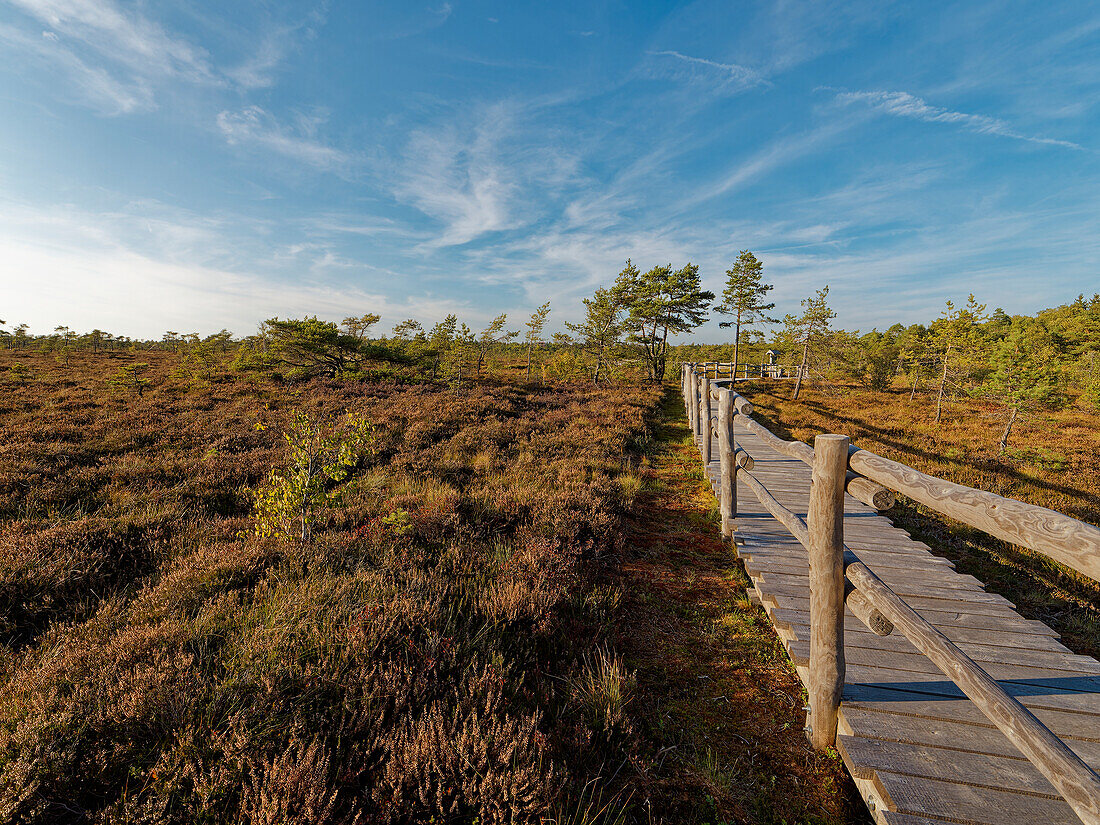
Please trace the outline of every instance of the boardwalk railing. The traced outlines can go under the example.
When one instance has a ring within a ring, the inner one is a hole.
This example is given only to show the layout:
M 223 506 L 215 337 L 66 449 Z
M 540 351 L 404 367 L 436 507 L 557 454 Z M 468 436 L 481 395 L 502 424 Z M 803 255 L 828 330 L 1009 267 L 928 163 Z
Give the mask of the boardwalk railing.
M 768 364 L 756 364 L 740 363 L 735 365 L 731 362 L 715 362 L 702 362 L 691 365 L 700 375 L 710 377 L 714 379 L 727 378 L 738 380 L 761 378 L 780 379 L 796 379 L 800 370 L 800 365 Z
M 682 387 L 692 432 L 699 438 L 704 463 L 711 462 L 713 430 L 717 428 L 720 469 L 719 499 L 723 534 L 731 537 L 737 512 L 737 481 L 742 480 L 768 512 L 808 550 L 810 590 L 810 640 L 808 736 L 818 750 L 835 745 L 845 670 L 844 645 L 845 606 L 876 634 L 887 635 L 896 630 L 944 673 L 1050 782 L 1084 823 L 1100 825 L 1100 777 L 1022 704 L 1005 691 L 999 683 L 877 577 L 844 542 L 844 491 L 878 510 L 890 508 L 896 491 L 942 514 L 1004 540 L 1036 551 L 1086 576 L 1100 581 L 1100 530 L 1063 514 L 929 476 L 905 465 L 851 446 L 847 435 L 817 435 L 812 448 L 806 443 L 782 440 L 752 418 L 753 404 L 732 389 L 734 381 L 711 378 L 718 373 L 713 362 L 706 365 L 684 364 Z M 755 462 L 738 446 L 735 430 L 739 426 L 751 432 L 776 451 L 812 466 L 812 481 L 806 521 L 782 505 L 751 472 Z

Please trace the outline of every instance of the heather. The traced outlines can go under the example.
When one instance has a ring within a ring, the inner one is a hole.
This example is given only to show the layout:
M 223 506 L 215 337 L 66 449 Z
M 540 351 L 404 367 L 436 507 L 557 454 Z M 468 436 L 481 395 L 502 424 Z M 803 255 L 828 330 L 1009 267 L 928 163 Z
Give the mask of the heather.
M 606 573 L 617 562 L 621 520 L 639 487 L 632 450 L 658 397 L 656 389 L 570 385 L 539 387 L 496 382 L 450 388 L 423 381 L 311 379 L 295 383 L 219 370 L 181 376 L 176 353 L 145 352 L 142 386 L 116 378 L 132 354 L 76 354 L 67 362 L 25 357 L 32 375 L 7 380 L 0 407 L 0 816 L 14 822 L 501 822 L 567 820 L 615 766 L 633 758 L 640 744 L 624 710 L 631 684 L 608 639 L 620 594 Z M 301 418 L 336 433 L 349 415 L 372 425 L 345 476 L 329 478 L 306 539 L 256 531 L 256 496 L 289 458 L 284 436 Z

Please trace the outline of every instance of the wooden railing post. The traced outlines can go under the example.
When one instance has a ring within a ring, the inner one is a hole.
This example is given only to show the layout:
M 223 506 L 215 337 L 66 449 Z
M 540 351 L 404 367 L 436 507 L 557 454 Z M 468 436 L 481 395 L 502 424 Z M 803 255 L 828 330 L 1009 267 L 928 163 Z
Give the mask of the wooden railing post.
M 810 624 L 809 735 L 812 746 L 819 751 L 835 746 L 839 707 L 844 681 L 845 668 L 843 630 L 845 603 L 843 521 L 843 502 L 850 439 L 842 435 L 818 435 L 814 443 L 814 458 L 807 523 L 809 544 Z
M 712 459 L 712 440 L 713 434 L 711 416 L 711 402 L 710 395 L 711 379 L 705 376 L 701 381 L 700 389 L 701 393 L 700 412 L 702 419 L 702 442 L 701 447 L 704 469 Z
M 691 431 L 694 439 L 699 434 L 699 417 L 698 413 L 699 407 L 698 392 L 699 380 L 697 371 L 693 365 L 689 379 L 690 404 L 691 406 L 690 415 Z
M 730 537 L 733 531 L 733 521 L 736 517 L 737 509 L 737 464 L 735 458 L 735 447 L 736 443 L 734 429 L 735 412 L 733 407 L 731 392 L 728 388 L 719 391 L 718 422 L 720 473 L 719 499 L 723 536 Z
M 688 393 L 687 386 L 689 365 L 685 363 L 681 365 L 681 391 L 685 406 L 685 413 L 690 415 L 690 408 L 688 400 Z

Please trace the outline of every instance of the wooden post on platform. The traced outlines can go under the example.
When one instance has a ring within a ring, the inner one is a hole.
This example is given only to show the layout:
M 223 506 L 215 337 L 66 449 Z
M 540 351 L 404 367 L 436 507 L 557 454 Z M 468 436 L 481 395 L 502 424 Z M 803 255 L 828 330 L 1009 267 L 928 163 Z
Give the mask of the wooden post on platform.
M 843 628 L 845 604 L 843 517 L 844 495 L 849 446 L 849 437 L 841 435 L 818 435 L 814 443 L 814 460 L 807 523 L 809 539 L 810 626 L 809 735 L 812 746 L 819 751 L 835 746 L 839 707 L 843 688 L 845 669 Z
M 710 395 L 711 379 L 704 377 L 701 381 L 701 394 L 700 413 L 702 417 L 702 457 L 705 469 L 710 463 L 712 456 L 712 439 L 713 435 L 711 415 L 711 402 Z
M 719 393 L 718 420 L 719 453 L 720 463 L 720 480 L 719 499 L 723 536 L 730 537 L 733 531 L 733 521 L 736 517 L 737 507 L 737 464 L 735 458 L 735 441 L 734 428 L 735 412 L 733 407 L 730 389 L 722 389 Z
M 690 406 L 689 416 L 691 428 L 691 432 L 694 440 L 697 435 L 699 430 L 698 401 L 698 379 L 696 370 L 693 364 L 689 377 L 689 398 L 688 402 Z

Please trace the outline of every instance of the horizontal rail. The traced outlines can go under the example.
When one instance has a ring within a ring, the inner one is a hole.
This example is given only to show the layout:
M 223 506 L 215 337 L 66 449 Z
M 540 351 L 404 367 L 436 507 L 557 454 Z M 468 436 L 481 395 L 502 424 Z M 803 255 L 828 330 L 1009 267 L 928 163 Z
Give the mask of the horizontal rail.
M 1100 825 L 1100 777 L 1034 715 L 883 582 L 842 542 L 843 510 L 840 486 L 873 506 L 875 492 L 899 492 L 941 514 L 977 528 L 1010 543 L 1033 549 L 1084 575 L 1100 580 L 1100 529 L 1057 512 L 939 479 L 869 452 L 848 447 L 844 436 L 818 436 L 816 449 L 801 442 L 783 440 L 750 417 L 752 406 L 732 389 L 733 381 L 719 381 L 715 387 L 722 407 L 720 426 L 730 428 L 740 423 L 778 453 L 804 462 L 813 468 L 809 523 L 779 502 L 759 479 L 742 467 L 740 473 L 763 507 L 808 549 L 811 604 L 810 671 L 808 689 L 813 709 L 812 742 L 819 749 L 833 739 L 844 669 L 842 611 L 840 602 L 877 634 L 888 635 L 895 627 L 963 692 L 1056 789 L 1085 824 Z M 829 580 L 834 570 L 839 577 L 834 585 Z
M 896 497 L 892 491 L 885 487 L 854 473 L 849 473 L 846 483 L 846 492 L 867 505 L 879 511 L 889 510 L 895 505 Z M 801 441 L 788 441 L 778 437 L 746 414 L 738 421 L 764 441 L 770 447 L 780 453 L 802 461 L 812 467 L 814 459 L 813 448 Z
M 806 548 L 809 544 L 809 535 L 806 523 L 796 514 L 779 503 L 763 484 L 749 472 L 744 472 L 739 474 L 745 481 L 765 509 L 791 532 L 794 537 Z
M 948 517 L 982 530 L 997 538 L 1038 552 L 1094 580 L 1100 581 L 1100 529 L 1061 513 L 934 477 L 897 462 L 857 448 L 849 455 L 849 467 L 856 472 Z
M 862 563 L 846 553 L 845 577 L 853 586 L 923 654 L 938 667 L 1053 785 L 1085 824 L 1100 825 L 1100 777 L 1023 705 L 1009 694 L 985 671 L 907 604 Z
M 738 475 L 743 478 L 762 505 L 778 521 L 785 526 L 802 545 L 808 548 L 810 541 L 808 527 L 803 519 L 777 501 L 762 483 L 746 470 Z M 869 602 L 858 590 L 854 588 L 845 592 L 845 604 L 871 631 L 880 636 L 890 635 L 893 626 L 887 617 L 877 610 Z

